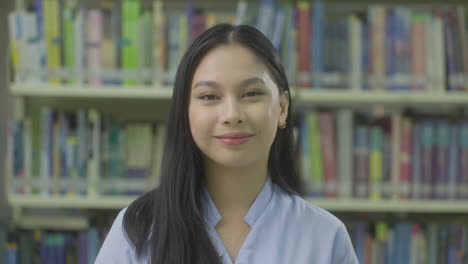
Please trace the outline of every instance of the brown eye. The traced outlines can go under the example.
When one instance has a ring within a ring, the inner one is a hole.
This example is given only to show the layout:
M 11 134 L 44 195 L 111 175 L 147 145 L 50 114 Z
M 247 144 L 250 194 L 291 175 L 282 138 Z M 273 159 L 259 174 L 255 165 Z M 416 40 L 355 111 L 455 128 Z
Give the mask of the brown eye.
M 198 99 L 203 100 L 214 100 L 219 99 L 219 97 L 213 94 L 207 94 L 203 95 L 199 97 L 198 98 Z
M 248 91 L 250 92 L 245 93 L 245 96 L 250 97 L 254 96 L 258 96 L 263 95 L 263 93 L 259 91 L 255 90 L 251 90 L 253 91 Z

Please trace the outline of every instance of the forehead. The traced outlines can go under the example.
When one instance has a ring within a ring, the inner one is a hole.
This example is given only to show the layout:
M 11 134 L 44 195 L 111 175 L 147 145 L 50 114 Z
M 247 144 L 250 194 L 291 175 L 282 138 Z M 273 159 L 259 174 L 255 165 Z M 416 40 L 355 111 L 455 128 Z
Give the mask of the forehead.
M 263 77 L 267 70 L 264 64 L 255 55 L 251 50 L 239 44 L 230 44 L 228 45 L 222 45 L 212 50 L 205 55 L 196 69 L 194 75 L 192 83 L 202 79 L 207 79 L 222 82 L 236 81 L 241 78 L 256 76 Z

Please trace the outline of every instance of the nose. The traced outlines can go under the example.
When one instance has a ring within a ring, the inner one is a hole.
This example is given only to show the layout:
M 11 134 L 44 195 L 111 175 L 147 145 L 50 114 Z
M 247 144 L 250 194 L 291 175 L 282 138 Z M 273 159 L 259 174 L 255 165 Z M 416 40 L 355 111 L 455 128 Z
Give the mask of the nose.
M 222 110 L 221 108 L 222 116 L 222 120 L 223 124 L 228 125 L 234 125 L 239 124 L 243 122 L 245 117 L 243 108 L 241 104 L 238 100 L 234 99 L 226 99 L 224 104 L 222 104 Z

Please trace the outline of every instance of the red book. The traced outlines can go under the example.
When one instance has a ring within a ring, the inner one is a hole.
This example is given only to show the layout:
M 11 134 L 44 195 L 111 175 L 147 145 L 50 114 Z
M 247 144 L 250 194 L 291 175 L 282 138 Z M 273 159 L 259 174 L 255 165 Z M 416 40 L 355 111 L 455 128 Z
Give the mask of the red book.
M 334 118 L 332 113 L 328 112 L 324 112 L 319 114 L 319 124 L 321 143 L 321 154 L 323 159 L 323 163 L 325 184 L 325 197 L 337 197 L 338 191 L 337 185 L 338 185 L 337 179 L 336 164 L 335 135 Z
M 310 42 L 312 34 L 311 25 L 311 12 L 310 3 L 305 1 L 299 1 L 297 4 L 297 18 L 298 32 L 297 36 L 298 52 L 298 86 L 302 88 L 307 88 L 311 86 L 311 65 L 310 46 Z

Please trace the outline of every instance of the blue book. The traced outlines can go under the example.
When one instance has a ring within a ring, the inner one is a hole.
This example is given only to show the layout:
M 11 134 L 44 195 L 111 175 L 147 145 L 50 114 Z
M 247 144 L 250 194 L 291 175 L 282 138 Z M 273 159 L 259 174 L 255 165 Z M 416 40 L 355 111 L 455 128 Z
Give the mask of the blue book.
M 8 247 L 7 246 L 6 257 L 6 264 L 15 264 L 19 263 L 19 254 L 18 250 L 17 245 L 12 245 Z
M 82 108 L 77 111 L 77 125 L 78 147 L 78 174 L 81 179 L 85 179 L 87 174 L 88 147 L 88 138 L 89 130 L 88 132 L 87 114 L 87 110 Z
M 449 126 L 448 122 L 444 121 L 440 121 L 436 123 L 436 147 L 435 151 L 437 156 L 435 166 L 436 167 L 433 184 L 435 188 L 434 197 L 440 199 L 447 198 L 448 194 L 447 192 L 448 182 L 448 162 L 449 164 L 448 156 L 450 139 L 449 136 Z
M 458 168 L 458 164 L 459 138 L 458 134 L 459 130 L 456 124 L 451 124 L 449 128 L 449 133 L 448 160 L 447 158 L 448 164 L 448 194 L 447 199 L 457 199 L 457 186 Z
M 393 46 L 395 42 L 396 34 L 396 23 L 395 13 L 394 9 L 387 9 L 386 18 L 385 29 L 386 33 L 385 54 L 386 58 L 385 59 L 386 67 L 385 65 L 386 71 L 386 77 L 387 81 L 392 81 L 395 74 L 396 68 L 395 66 L 396 62 L 395 50 Z M 386 90 L 394 90 L 394 86 L 392 82 L 385 84 Z
M 313 71 L 315 77 L 323 73 L 323 56 L 322 58 L 323 48 L 324 34 L 323 29 L 325 25 L 324 14 L 324 5 L 321 1 L 317 1 L 313 3 L 312 10 L 312 31 L 311 52 L 312 67 Z M 322 88 L 322 84 L 321 79 L 313 78 L 313 88 L 319 89 Z
M 282 44 L 281 42 L 286 22 L 285 20 L 286 18 L 285 10 L 282 8 L 278 8 L 275 15 L 274 24 L 273 28 L 271 41 L 276 50 L 279 52 L 281 48 Z
M 259 12 L 257 20 L 256 28 L 264 34 L 267 38 L 271 40 L 272 38 L 272 34 L 273 28 L 272 28 L 275 11 L 275 5 L 274 0 L 262 0 L 262 1 L 259 8 Z
M 57 234 L 57 262 L 58 264 L 62 263 L 66 263 L 65 252 L 65 235 L 63 234 Z
M 40 51 L 39 49 L 40 55 L 40 63 L 44 68 L 46 64 L 46 51 L 44 39 L 44 29 L 43 8 L 43 0 L 35 0 L 36 21 L 38 35 L 37 37 L 40 43 Z
M 89 261 L 88 256 L 88 239 L 87 232 L 83 231 L 84 232 L 80 232 L 78 238 L 78 253 L 79 251 L 78 258 L 78 263 L 80 264 L 84 264 L 91 263 L 93 262 L 87 262 Z
M 53 144 L 53 140 L 52 136 L 53 132 L 53 111 L 50 107 L 46 107 L 41 109 L 41 162 L 41 180 L 45 183 L 50 183 L 50 179 L 52 175 L 53 163 L 52 155 L 53 151 L 52 148 Z M 41 186 L 42 194 L 45 195 L 49 194 L 49 190 L 48 186 Z
M 13 173 L 16 177 L 25 175 L 24 174 L 24 140 L 23 142 L 24 137 L 23 135 L 24 125 L 23 121 L 19 120 L 15 120 L 14 122 L 13 120 Z
M 41 262 L 39 263 L 49 263 L 49 252 L 47 240 L 48 236 L 48 235 L 45 231 L 41 233 L 40 248 L 40 258 Z
M 421 198 L 428 199 L 432 197 L 433 189 L 434 177 L 433 179 L 434 171 L 434 151 L 433 151 L 435 143 L 434 130 L 434 122 L 430 121 L 423 121 L 421 124 L 422 128 L 421 135 L 418 140 L 421 140 L 421 174 L 422 194 Z
M 175 76 L 178 64 L 179 64 L 179 48 L 180 36 L 179 38 L 180 30 L 180 16 L 183 15 L 179 12 L 171 12 L 168 16 L 169 29 L 168 30 L 168 49 L 167 53 L 168 59 L 168 76 L 167 80 L 169 83 L 173 83 Z
M 311 176 L 312 172 L 311 165 L 312 165 L 310 153 L 309 134 L 306 121 L 304 119 L 300 121 L 299 127 L 300 143 L 301 157 L 302 177 L 305 183 L 306 195 L 310 197 L 313 195 L 312 188 L 312 180 Z
M 395 247 L 395 254 L 396 262 L 394 263 L 403 264 L 409 264 L 410 260 L 411 237 L 412 232 L 411 231 L 411 224 L 403 222 L 396 224 L 395 231 L 395 241 L 394 239 Z
M 99 239 L 99 235 L 97 229 L 95 228 L 90 228 L 87 233 L 87 243 L 88 263 L 94 263 L 96 258 L 98 254 L 98 251 L 100 247 Z
M 353 243 L 356 255 L 358 259 L 359 263 L 364 263 L 364 254 L 365 248 L 364 243 L 366 232 L 366 227 L 365 223 L 359 222 L 354 226 Z
M 370 66 L 370 54 L 371 54 L 369 42 L 370 38 L 369 37 L 369 33 L 370 27 L 368 23 L 362 23 L 362 34 L 361 38 L 362 48 L 362 64 L 363 80 L 362 84 L 363 86 L 363 90 L 368 90 L 369 88 L 369 82 L 368 78 Z

